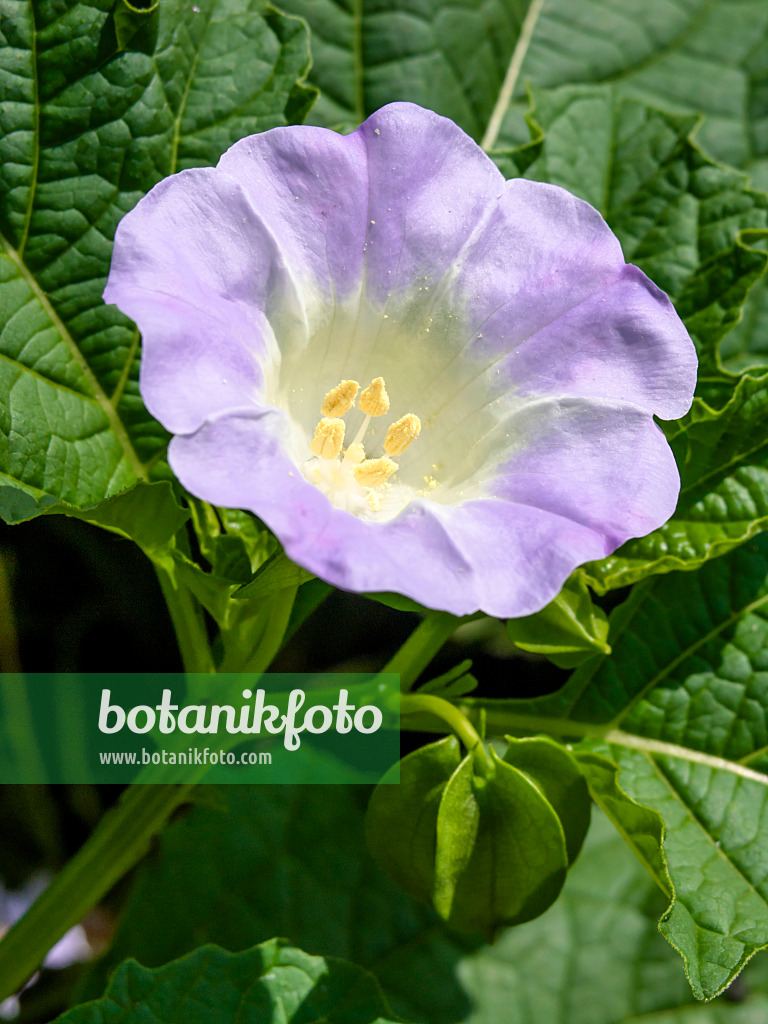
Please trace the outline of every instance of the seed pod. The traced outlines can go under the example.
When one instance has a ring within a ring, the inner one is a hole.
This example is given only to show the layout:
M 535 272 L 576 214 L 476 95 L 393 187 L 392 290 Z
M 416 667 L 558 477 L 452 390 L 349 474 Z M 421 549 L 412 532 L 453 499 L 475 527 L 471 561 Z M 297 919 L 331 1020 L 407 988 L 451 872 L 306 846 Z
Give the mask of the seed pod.
M 400 786 L 381 784 L 374 792 L 367 814 L 367 836 L 371 851 L 381 865 L 410 893 L 433 906 L 453 928 L 493 936 L 500 927 L 520 923 L 542 914 L 558 896 L 569 865 L 578 853 L 588 826 L 590 802 L 586 786 L 575 761 L 563 747 L 549 739 L 510 740 L 506 755 L 501 759 L 492 748 L 484 761 L 469 755 L 462 758 L 457 740 L 452 736 L 414 752 L 400 763 Z

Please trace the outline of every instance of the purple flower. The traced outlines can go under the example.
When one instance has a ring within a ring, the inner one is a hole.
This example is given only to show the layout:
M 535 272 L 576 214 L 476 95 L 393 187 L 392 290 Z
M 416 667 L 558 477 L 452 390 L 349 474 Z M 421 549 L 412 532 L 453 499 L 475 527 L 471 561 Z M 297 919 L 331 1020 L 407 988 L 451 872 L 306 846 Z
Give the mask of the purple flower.
M 283 127 L 243 139 L 224 154 L 217 167 L 184 171 L 159 183 L 119 225 L 105 298 L 134 319 L 143 333 L 142 394 L 149 409 L 173 434 L 169 463 L 189 492 L 215 504 L 252 510 L 274 531 L 293 560 L 340 588 L 360 592 L 397 591 L 435 609 L 510 617 L 533 613 L 551 600 L 574 568 L 662 525 L 673 512 L 680 486 L 675 461 L 653 417 L 679 418 L 691 404 L 696 372 L 694 347 L 665 294 L 623 258 L 619 243 L 596 210 L 561 188 L 521 179 L 506 181 L 483 151 L 452 122 L 410 103 L 395 103 L 380 110 L 348 137 L 315 127 Z

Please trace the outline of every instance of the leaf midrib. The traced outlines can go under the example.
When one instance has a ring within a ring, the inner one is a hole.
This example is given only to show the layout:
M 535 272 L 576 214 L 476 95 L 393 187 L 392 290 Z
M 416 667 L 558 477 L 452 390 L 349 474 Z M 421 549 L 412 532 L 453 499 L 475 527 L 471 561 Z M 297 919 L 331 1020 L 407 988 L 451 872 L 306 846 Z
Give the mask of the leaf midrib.
M 729 470 L 741 468 L 741 464 L 757 453 L 768 447 L 768 439 L 763 439 L 757 444 L 750 448 L 740 452 L 724 463 L 722 463 L 694 481 L 681 488 L 681 495 L 701 486 L 713 477 L 720 475 L 724 478 L 730 475 Z
M 34 0 L 28 0 L 28 4 L 32 26 L 31 41 L 31 54 L 33 73 L 33 93 L 34 111 L 32 178 L 24 223 L 18 249 L 18 256 L 22 255 L 28 238 L 36 195 L 39 173 L 40 145 L 40 116 L 39 83 L 37 52 L 37 24 L 36 26 Z
M 353 54 L 354 76 L 355 108 L 355 116 L 361 123 L 365 118 L 365 70 L 363 56 L 363 6 L 364 0 L 352 0 L 353 34 Z
M 521 24 L 519 36 L 515 45 L 496 101 L 480 144 L 482 149 L 487 152 L 493 149 L 497 141 L 506 113 L 510 106 L 521 69 L 534 35 L 545 0 L 531 0 L 525 18 Z
M 120 443 L 130 467 L 138 478 L 144 481 L 148 480 L 147 473 L 132 444 L 124 425 L 115 408 L 103 390 L 85 357 L 43 290 L 16 249 L 12 247 L 4 235 L 0 232 L 0 243 L 19 273 L 30 289 L 64 342 L 91 390 L 91 397 L 98 403 Z
M 104 413 L 125 454 L 128 463 L 139 480 L 148 481 L 147 469 L 137 455 L 124 424 L 117 413 L 116 406 L 126 385 L 138 346 L 139 334 L 137 330 L 111 401 L 105 393 L 84 355 L 23 259 L 23 253 L 29 234 L 34 209 L 39 172 L 40 148 L 40 113 L 37 54 L 37 30 L 34 18 L 34 4 L 30 1 L 32 24 L 32 62 L 34 78 L 34 114 L 35 120 L 33 177 L 21 240 L 17 250 L 0 232 L 0 243 L 57 330 L 86 381 L 92 394 L 88 395 L 72 390 L 81 398 L 95 401 Z M 196 48 L 174 124 L 169 174 L 176 171 L 182 119 L 207 30 L 212 19 L 212 10 L 202 33 L 200 45 Z M 162 78 L 155 63 L 155 73 L 161 82 Z M 34 372 L 27 367 L 23 367 L 25 371 Z
M 764 894 L 757 890 L 754 884 L 743 872 L 708 830 L 705 824 L 698 816 L 659 763 L 653 757 L 646 753 L 644 756 L 653 771 L 669 791 L 672 797 L 681 804 L 711 847 L 716 851 L 715 856 L 724 860 L 729 866 L 742 880 L 748 888 L 763 904 L 768 912 L 768 900 Z M 748 947 L 748 943 L 743 942 L 744 947 Z
M 724 620 L 683 650 L 656 674 L 629 702 L 608 724 L 608 728 L 617 728 L 627 716 L 660 682 L 666 678 L 698 650 L 742 618 L 752 613 L 768 603 L 768 593 L 740 609 L 733 612 Z M 652 590 L 646 599 L 652 596 Z

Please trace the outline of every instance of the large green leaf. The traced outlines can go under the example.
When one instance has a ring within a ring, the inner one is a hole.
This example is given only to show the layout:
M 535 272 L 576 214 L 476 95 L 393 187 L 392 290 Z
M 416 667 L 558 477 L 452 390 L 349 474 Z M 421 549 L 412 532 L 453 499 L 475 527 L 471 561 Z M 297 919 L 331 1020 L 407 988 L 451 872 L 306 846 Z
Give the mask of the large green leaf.
M 247 1020 L 253 1024 L 279 1024 L 284 1021 L 336 1024 L 396 1024 L 375 979 L 361 968 L 343 961 L 310 956 L 282 941 L 274 939 L 246 952 L 234 954 L 213 946 L 205 946 L 166 967 L 151 971 L 130 960 L 119 967 L 102 999 L 76 1008 L 56 1019 L 63 1024 L 110 1024 L 128 1019 L 161 1024 L 177 1024 L 182 1011 L 185 1024 L 218 1024 L 222 1021 Z
M 482 135 L 493 110 L 530 0 L 488 0 L 463 4 L 446 4 L 439 0 L 426 0 L 422 3 L 399 0 L 283 0 L 281 8 L 306 19 L 312 31 L 313 69 L 311 79 L 322 93 L 310 119 L 325 126 L 354 125 L 381 106 L 395 100 L 409 100 L 448 116 L 477 138 Z
M 762 0 L 649 0 L 641 4 L 628 4 L 622 0 L 546 0 L 538 5 L 537 18 L 516 79 L 513 102 L 503 125 L 502 138 L 524 141 L 525 81 L 547 89 L 565 84 L 615 83 L 624 95 L 679 113 L 704 113 L 705 120 L 699 134 L 700 141 L 715 157 L 752 170 L 759 188 L 768 184 L 768 142 L 765 92 L 768 81 L 768 9 Z
M 238 951 L 279 930 L 306 949 L 356 960 L 377 974 L 394 1009 L 406 1018 L 436 1024 L 496 1024 L 500 1021 L 530 1024 L 622 1024 L 630 1018 L 651 1024 L 662 1010 L 701 1024 L 763 1024 L 768 1001 L 756 991 L 739 1007 L 722 999 L 696 1011 L 677 957 L 658 933 L 657 920 L 666 902 L 647 873 L 601 815 L 596 816 L 587 841 L 558 902 L 539 920 L 505 931 L 492 946 L 468 946 L 375 869 L 362 844 L 363 795 L 348 788 L 230 787 L 217 800 L 198 805 L 164 832 L 156 856 L 145 863 L 109 958 L 94 968 L 87 994 L 100 995 L 110 969 L 128 955 L 156 966 L 182 955 L 197 942 L 215 941 Z M 768 991 L 766 964 L 757 961 L 745 974 L 749 987 Z
M 0 80 L 4 94 L 0 156 L 0 480 L 38 498 L 49 495 L 75 506 L 90 506 L 148 476 L 148 464 L 164 449 L 165 434 L 145 411 L 137 390 L 138 333 L 125 317 L 101 301 L 116 223 L 154 183 L 175 170 L 212 163 L 237 138 L 303 117 L 313 94 L 300 84 L 309 64 L 306 28 L 297 20 L 278 14 L 262 0 L 164 0 L 153 13 L 131 15 L 123 0 L 92 0 L 88 3 L 6 0 L 0 6 Z
M 642 832 L 643 858 L 663 886 L 666 869 L 674 898 L 662 922 L 662 931 L 682 954 L 695 993 L 709 998 L 726 986 L 754 952 L 768 945 L 768 877 L 765 870 L 768 841 L 768 774 L 764 774 L 768 736 L 768 538 L 763 535 L 692 574 L 675 574 L 642 584 L 611 618 L 612 656 L 587 662 L 557 694 L 534 700 L 488 701 L 465 699 L 478 713 L 484 707 L 491 731 L 548 731 L 575 739 L 616 759 L 621 769 L 617 783 L 629 798 L 659 814 L 664 827 L 663 852 L 665 871 L 649 851 L 657 830 L 623 803 L 616 789 L 607 805 L 608 782 L 600 782 L 603 804 L 639 853 L 637 835 Z
M 281 6 L 306 18 L 312 30 L 314 64 L 311 78 L 325 94 L 312 116 L 325 125 L 358 120 L 390 100 L 407 99 L 433 108 L 455 119 L 479 141 L 486 133 L 495 110 L 502 133 L 493 125 L 491 134 L 501 145 L 527 142 L 525 82 L 550 89 L 565 84 L 616 83 L 623 95 L 679 113 L 705 113 L 699 140 L 715 157 L 750 169 L 758 187 L 768 187 L 768 111 L 765 98 L 768 83 L 768 12 L 763 0 L 656 0 L 632 5 L 623 0 L 529 0 L 446 5 L 433 0 L 420 4 L 399 0 L 395 5 L 377 0 L 288 0 Z M 509 96 L 501 87 L 506 77 Z
M 15 524 L 42 515 L 60 514 L 92 523 L 119 535 L 131 539 L 146 552 L 167 544 L 189 519 L 189 514 L 176 500 L 171 485 L 163 480 L 155 483 L 141 483 L 129 490 L 106 500 L 92 508 L 79 509 L 44 495 L 38 500 L 18 488 L 0 485 L 0 517 L 7 523 Z

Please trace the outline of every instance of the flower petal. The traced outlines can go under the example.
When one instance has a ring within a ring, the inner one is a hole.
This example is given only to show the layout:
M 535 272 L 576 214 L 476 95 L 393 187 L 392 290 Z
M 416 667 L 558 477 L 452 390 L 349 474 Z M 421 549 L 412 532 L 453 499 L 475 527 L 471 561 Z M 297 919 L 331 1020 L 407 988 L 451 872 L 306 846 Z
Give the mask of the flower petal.
M 359 294 L 360 289 L 368 223 L 368 184 L 366 147 L 358 132 L 345 137 L 318 127 L 298 126 L 276 129 L 246 138 L 235 144 L 221 157 L 216 172 L 238 182 L 263 230 L 278 239 L 283 259 L 294 275 L 299 290 L 316 315 L 323 315 L 315 304 L 317 297 L 324 306 Z
M 236 411 L 211 419 L 193 435 L 174 438 L 168 455 L 173 469 L 192 493 L 217 505 L 249 508 L 277 534 L 290 558 L 341 589 L 365 592 L 396 590 L 426 605 L 462 615 L 481 609 L 491 615 L 514 617 L 533 613 L 554 597 L 571 571 L 584 561 L 605 556 L 625 539 L 661 525 L 673 511 L 679 483 L 674 459 L 660 430 L 642 413 L 576 401 L 551 423 L 551 416 L 542 415 L 542 439 L 517 458 L 497 481 L 499 497 L 474 500 L 454 507 L 431 501 L 414 500 L 398 517 L 385 524 L 365 521 L 333 507 L 320 491 L 308 483 L 284 451 L 290 429 L 286 417 L 275 411 Z
M 366 291 L 373 304 L 385 305 L 391 292 L 411 295 L 425 283 L 434 287 L 444 275 L 453 272 L 506 187 L 502 175 L 479 146 L 450 120 L 410 103 L 391 103 L 369 117 L 358 130 L 367 152 L 368 204 L 369 217 L 366 258 Z
M 620 244 L 597 210 L 560 187 L 516 178 L 505 183 L 505 189 L 474 245 L 453 285 L 462 298 L 473 355 L 484 358 L 506 352 L 597 292 L 611 284 L 625 265 Z
M 272 294 L 290 294 L 290 282 L 281 271 L 281 261 L 275 245 L 256 223 L 240 186 L 208 169 L 184 171 L 158 184 L 118 226 L 112 264 L 104 297 L 137 322 L 143 337 L 141 380 L 142 395 L 151 412 L 171 431 L 193 431 L 205 417 L 219 409 L 246 404 L 257 398 L 263 389 L 263 372 L 259 364 L 275 348 L 270 327 L 261 311 Z
M 630 402 L 664 419 L 673 419 L 683 415 L 690 406 L 696 382 L 697 360 L 694 345 L 666 295 L 636 267 L 627 265 L 613 282 L 568 311 L 513 350 L 503 361 L 503 374 L 517 394 L 534 396 L 544 394 L 576 396 Z
M 486 486 L 497 498 L 538 507 L 591 528 L 604 538 L 606 555 L 630 537 L 642 536 L 664 523 L 674 512 L 679 491 L 679 475 L 672 452 L 661 430 L 646 413 L 631 406 L 575 398 L 542 400 L 523 406 L 514 420 L 520 450 L 500 467 L 496 478 Z

